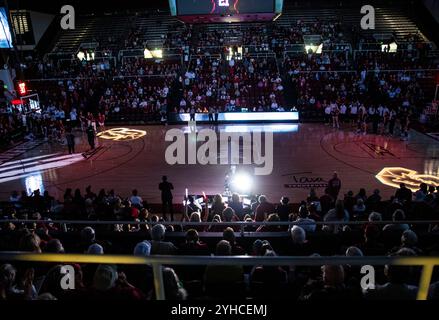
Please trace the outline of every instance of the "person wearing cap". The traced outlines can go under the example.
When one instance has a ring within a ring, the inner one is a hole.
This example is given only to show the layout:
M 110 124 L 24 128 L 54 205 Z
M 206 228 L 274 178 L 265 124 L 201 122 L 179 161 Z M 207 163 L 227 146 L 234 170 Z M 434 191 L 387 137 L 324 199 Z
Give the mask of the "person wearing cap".
M 126 301 L 145 300 L 146 296 L 140 290 L 129 283 L 126 276 L 123 272 L 118 273 L 116 265 L 99 265 L 94 275 L 92 287 L 88 291 L 85 296 L 86 296 L 88 300 Z
M 154 288 L 153 279 L 153 270 L 151 265 L 147 264 L 148 265 L 125 265 L 121 266 L 121 270 L 125 273 L 127 278 L 139 288 L 146 296 L 150 296 Z M 133 250 L 133 255 L 138 257 L 142 257 L 146 258 L 150 256 L 151 252 L 151 245 L 150 241 L 145 240 L 136 244 Z
M 98 255 L 102 255 L 104 254 L 104 250 L 102 246 L 96 243 L 94 243 L 89 246 L 87 250 L 87 254 Z
M 173 243 L 164 241 L 166 230 L 166 228 L 161 224 L 155 224 L 151 230 L 151 239 L 152 237 L 150 254 L 153 255 L 171 255 L 176 253 L 177 249 Z

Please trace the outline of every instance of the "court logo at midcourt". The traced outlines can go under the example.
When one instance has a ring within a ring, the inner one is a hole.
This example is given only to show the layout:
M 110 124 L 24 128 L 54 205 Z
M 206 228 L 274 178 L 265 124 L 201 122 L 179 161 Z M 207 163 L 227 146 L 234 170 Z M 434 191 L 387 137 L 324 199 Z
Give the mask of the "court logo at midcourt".
M 273 168 L 273 133 L 268 131 L 238 132 L 230 132 L 226 130 L 222 130 L 202 129 L 198 130 L 194 122 L 189 122 L 189 131 L 187 132 L 181 129 L 172 129 L 167 131 L 165 138 L 166 142 L 171 142 L 167 148 L 165 154 L 165 160 L 170 165 L 254 165 L 254 175 L 271 175 Z

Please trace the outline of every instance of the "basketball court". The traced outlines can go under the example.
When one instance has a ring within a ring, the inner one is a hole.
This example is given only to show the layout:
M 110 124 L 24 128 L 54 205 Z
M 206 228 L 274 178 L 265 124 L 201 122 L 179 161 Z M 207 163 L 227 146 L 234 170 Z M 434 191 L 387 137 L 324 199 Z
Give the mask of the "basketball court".
M 385 198 L 395 193 L 395 185 L 405 181 L 412 189 L 424 181 L 432 185 L 439 185 L 439 141 L 412 130 L 408 141 L 402 141 L 398 138 L 373 135 L 358 135 L 350 128 L 337 130 L 322 124 L 285 124 L 235 125 L 220 125 L 216 128 L 208 125 L 198 125 L 196 129 L 211 128 L 217 131 L 238 132 L 268 131 L 273 133 L 273 172 L 266 176 L 256 176 L 251 165 L 236 165 L 236 174 L 247 176 L 240 185 L 241 194 L 266 194 L 271 202 L 277 202 L 283 196 L 288 196 L 295 203 L 306 198 L 310 188 L 315 188 L 319 195 L 323 193 L 325 185 L 335 171 L 339 172 L 342 183 L 342 193 L 352 190 L 356 194 L 361 187 L 367 187 L 368 195 L 377 187 Z M 61 198 L 66 188 L 84 188 L 90 184 L 96 193 L 102 188 L 115 190 L 117 194 L 127 198 L 133 189 L 138 189 L 140 195 L 151 203 L 160 203 L 160 194 L 157 188 L 162 176 L 166 175 L 173 184 L 175 201 L 182 201 L 187 187 L 189 194 L 215 194 L 224 192 L 225 178 L 230 169 L 231 165 L 169 165 L 165 159 L 165 152 L 170 143 L 165 141 L 166 131 L 175 128 L 188 132 L 188 126 L 134 126 L 124 128 L 112 127 L 98 138 L 98 148 L 93 152 L 83 153 L 88 150 L 86 135 L 79 131 L 75 132 L 77 142 L 75 155 L 68 155 L 66 146 L 56 143 L 28 142 L 25 148 L 19 146 L 0 156 L 0 196 L 2 200 L 7 200 L 12 190 L 31 192 L 36 189 L 48 190 L 55 198 Z

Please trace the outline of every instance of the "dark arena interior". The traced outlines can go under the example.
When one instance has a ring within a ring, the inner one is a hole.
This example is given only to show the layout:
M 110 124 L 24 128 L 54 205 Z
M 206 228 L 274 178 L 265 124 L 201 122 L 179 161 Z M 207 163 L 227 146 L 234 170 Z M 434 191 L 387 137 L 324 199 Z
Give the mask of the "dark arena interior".
M 306 301 L 439 300 L 439 0 L 366 1 L 268 0 L 70 1 L 0 0 L 0 180 L 0 304 L 5 306 L 37 300 L 142 303 L 153 308 L 166 299 L 157 311 L 162 318 L 223 316 L 277 319 L 275 312 Z M 214 302 L 219 309 L 208 307 Z

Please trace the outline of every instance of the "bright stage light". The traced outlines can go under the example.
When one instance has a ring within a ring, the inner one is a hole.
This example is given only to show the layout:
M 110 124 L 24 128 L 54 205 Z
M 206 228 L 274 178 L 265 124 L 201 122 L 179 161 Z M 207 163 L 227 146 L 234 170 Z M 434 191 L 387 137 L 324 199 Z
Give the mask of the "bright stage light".
M 237 173 L 232 177 L 231 184 L 231 191 L 233 192 L 244 193 L 248 193 L 252 188 L 253 180 L 251 176 L 245 173 Z
M 160 49 L 156 49 L 152 51 L 152 54 L 154 58 L 162 59 L 163 57 L 163 50 Z
M 406 187 L 413 191 L 417 191 L 421 183 L 425 183 L 430 186 L 439 186 L 439 177 L 434 175 L 425 174 L 421 174 L 414 170 L 409 169 L 400 167 L 388 167 L 381 170 L 376 176 L 376 177 L 382 184 L 396 188 L 399 188 L 401 183 L 405 183 Z
M 135 140 L 141 138 L 146 135 L 146 131 L 127 128 L 113 128 L 115 129 L 111 129 L 98 133 L 97 136 L 98 137 L 103 139 L 116 141 Z
M 387 45 L 382 45 L 381 48 L 382 52 L 395 53 L 397 52 L 398 45 L 394 42 L 392 43 L 391 43 Z
M 150 50 L 146 48 L 144 51 L 144 57 L 145 59 L 149 59 L 153 58 L 153 56 Z
M 312 53 L 321 54 L 323 50 L 323 44 L 318 45 L 314 45 L 310 44 L 312 45 L 305 45 L 305 49 L 306 53 L 309 53 L 311 49 L 311 51 Z
M 38 173 L 30 175 L 29 176 L 25 178 L 25 182 L 27 194 L 30 196 L 34 191 L 39 190 L 41 194 L 43 194 L 45 190 L 42 176 L 40 172 L 36 172 Z
M 77 54 L 77 58 L 81 61 L 83 61 L 85 58 L 85 53 L 83 51 L 79 51 Z
M 162 59 L 163 57 L 163 50 L 160 49 L 150 50 L 147 48 L 145 48 L 144 51 L 144 58 L 147 59 L 153 59 L 151 58 Z

